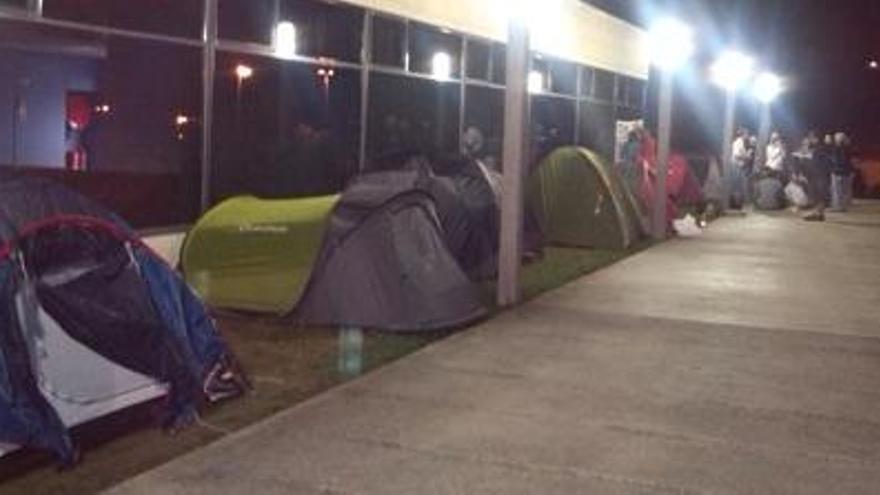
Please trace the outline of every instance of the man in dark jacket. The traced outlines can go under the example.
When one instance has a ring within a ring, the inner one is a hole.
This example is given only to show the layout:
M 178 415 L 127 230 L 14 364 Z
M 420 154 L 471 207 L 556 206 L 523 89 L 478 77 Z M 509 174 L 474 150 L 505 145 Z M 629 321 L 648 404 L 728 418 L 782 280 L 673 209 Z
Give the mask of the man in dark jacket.
M 832 135 L 826 135 L 823 142 L 818 143 L 813 153 L 813 157 L 806 162 L 806 169 L 812 202 L 814 203 L 815 209 L 803 218 L 808 221 L 824 221 L 825 217 L 824 212 L 829 200 L 830 174 L 832 166 L 831 163 L 832 152 L 834 151 L 834 141 Z
M 849 148 L 849 139 L 845 133 L 839 132 L 834 137 L 834 148 L 831 153 L 830 166 L 831 164 L 831 208 L 835 211 L 846 211 L 851 204 L 852 198 L 854 171 L 851 155 Z

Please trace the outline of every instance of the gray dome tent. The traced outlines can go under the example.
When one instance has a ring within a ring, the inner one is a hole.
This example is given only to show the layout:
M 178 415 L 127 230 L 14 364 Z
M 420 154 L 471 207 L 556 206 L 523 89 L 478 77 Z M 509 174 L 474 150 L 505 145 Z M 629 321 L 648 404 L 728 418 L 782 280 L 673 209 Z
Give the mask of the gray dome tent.
M 437 206 L 437 179 L 421 169 L 372 173 L 361 177 L 348 187 L 331 215 L 320 253 L 302 297 L 294 312 L 296 318 L 303 323 L 368 327 L 402 331 L 429 330 L 458 326 L 479 318 L 487 312 L 478 299 L 477 291 L 448 248 Z M 451 225 L 458 222 L 451 218 L 446 223 Z

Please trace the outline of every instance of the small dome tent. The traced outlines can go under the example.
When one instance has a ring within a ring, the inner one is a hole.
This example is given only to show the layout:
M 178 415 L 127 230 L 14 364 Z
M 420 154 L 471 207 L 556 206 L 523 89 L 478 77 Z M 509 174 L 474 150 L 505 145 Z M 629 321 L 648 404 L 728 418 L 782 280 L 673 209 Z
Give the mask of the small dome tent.
M 23 178 L 0 182 L 0 385 L 0 443 L 51 450 L 63 464 L 71 464 L 77 456 L 66 428 L 168 392 L 167 419 L 169 425 L 183 424 L 193 417 L 197 403 L 240 393 L 244 382 L 234 373 L 234 361 L 197 296 L 163 261 L 141 242 L 123 221 L 80 195 L 47 180 Z
M 595 153 L 583 148 L 565 147 L 556 150 L 544 159 L 532 173 L 527 184 L 526 202 L 529 210 L 546 243 L 571 246 L 616 249 L 625 249 L 637 241 L 644 231 L 642 221 L 635 198 L 606 162 Z

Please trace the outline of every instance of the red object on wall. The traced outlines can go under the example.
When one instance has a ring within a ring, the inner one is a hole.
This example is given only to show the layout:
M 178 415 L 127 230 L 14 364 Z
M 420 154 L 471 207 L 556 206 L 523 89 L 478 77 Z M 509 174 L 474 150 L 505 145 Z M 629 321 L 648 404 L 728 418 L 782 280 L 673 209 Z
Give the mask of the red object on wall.
M 77 93 L 68 93 L 66 105 L 67 106 L 66 113 L 67 123 L 78 130 L 84 129 L 91 122 L 92 116 L 92 106 L 89 94 Z

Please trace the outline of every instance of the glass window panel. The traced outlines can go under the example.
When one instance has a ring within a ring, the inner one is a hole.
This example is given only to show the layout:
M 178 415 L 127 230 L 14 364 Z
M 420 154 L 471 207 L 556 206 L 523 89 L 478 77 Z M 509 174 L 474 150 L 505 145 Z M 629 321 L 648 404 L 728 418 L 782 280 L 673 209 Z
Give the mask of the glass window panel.
M 43 15 L 48 17 L 104 26 L 192 38 L 200 38 L 203 30 L 203 0 L 144 1 L 96 0 L 43 0 Z
M 363 34 L 362 30 L 364 13 L 361 9 L 341 4 L 331 4 L 314 0 L 282 0 L 279 20 L 293 22 L 296 27 L 297 37 L 297 54 L 314 57 L 327 57 L 352 62 L 359 62 Z
M 466 91 L 465 120 L 465 132 L 477 132 L 482 139 L 482 148 L 476 153 L 477 157 L 496 170 L 500 170 L 503 140 L 504 98 L 504 91 L 500 89 L 490 88 L 479 86 L 467 86 Z
M 311 196 L 338 192 L 357 170 L 360 128 L 360 71 L 336 68 L 233 53 L 221 53 L 218 58 L 215 91 L 212 194 L 214 202 L 233 195 L 246 193 L 266 197 Z
M 615 95 L 615 76 L 613 73 L 596 68 L 594 78 L 594 90 L 593 97 L 602 101 L 613 102 Z
M 629 84 L 628 99 L 629 106 L 636 109 L 641 109 L 644 105 L 644 100 L 645 82 L 639 79 L 631 79 Z
M 470 39 L 467 45 L 467 75 L 469 78 L 487 81 L 489 80 L 490 43 Z
M 376 15 L 373 19 L 372 62 L 376 64 L 397 67 L 401 68 L 405 67 L 406 45 L 406 26 L 404 22 L 399 20 Z
M 458 84 L 441 82 L 379 73 L 372 73 L 371 78 L 368 135 L 368 152 L 371 159 L 371 168 L 382 168 L 382 156 L 413 150 L 427 153 L 438 152 L 458 152 L 458 128 L 460 89 Z
M 610 161 L 614 157 L 616 125 L 615 116 L 615 109 L 614 105 L 592 102 L 581 102 L 579 106 L 580 118 L 578 144 L 586 147 L 598 153 Z
M 593 68 L 587 67 L 581 67 L 582 73 L 581 89 L 580 96 L 592 96 L 593 87 L 593 83 L 595 72 Z
M 532 159 L 535 163 L 560 146 L 572 145 L 575 141 L 574 130 L 574 116 L 576 102 L 572 100 L 548 96 L 536 96 L 532 98 L 531 113 L 531 145 Z
M 278 0 L 220 0 L 218 6 L 218 36 L 222 39 L 265 44 L 272 44 L 272 25 L 275 21 L 276 16 L 280 14 L 280 4 Z
M 493 43 L 492 46 L 491 61 L 492 67 L 491 82 L 502 85 L 506 84 L 506 45 L 499 43 Z
M 549 78 L 549 82 L 548 87 L 551 92 L 560 94 L 573 95 L 577 95 L 577 65 L 559 60 L 551 60 L 548 62 Z
M 0 135 L 12 138 L 0 140 L 0 168 L 59 180 L 108 206 L 137 227 L 191 222 L 196 216 L 199 203 L 201 133 L 199 120 L 201 105 L 201 52 L 198 48 L 119 37 L 109 37 L 9 21 L 0 21 L 0 114 L 14 117 L 0 119 Z
M 449 33 L 424 25 L 413 23 L 410 26 L 409 52 L 410 58 L 410 71 L 425 74 L 432 74 L 434 69 L 435 56 L 442 53 L 448 55 L 450 63 L 450 77 L 460 77 L 460 67 L 462 40 L 460 36 Z

